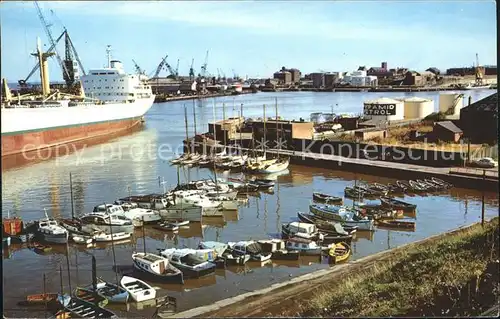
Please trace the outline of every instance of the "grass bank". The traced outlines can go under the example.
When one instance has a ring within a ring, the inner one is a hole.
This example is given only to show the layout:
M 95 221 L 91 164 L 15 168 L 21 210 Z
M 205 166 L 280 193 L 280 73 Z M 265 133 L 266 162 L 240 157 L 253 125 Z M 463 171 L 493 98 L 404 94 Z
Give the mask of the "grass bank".
M 498 303 L 499 293 L 499 226 L 498 217 L 482 226 L 476 225 L 466 230 L 432 241 L 413 246 L 406 250 L 396 252 L 389 260 L 374 264 L 370 269 L 355 273 L 319 288 L 311 298 L 299 304 L 296 308 L 283 311 L 278 315 L 297 316 L 338 317 L 421 316 L 477 316 Z

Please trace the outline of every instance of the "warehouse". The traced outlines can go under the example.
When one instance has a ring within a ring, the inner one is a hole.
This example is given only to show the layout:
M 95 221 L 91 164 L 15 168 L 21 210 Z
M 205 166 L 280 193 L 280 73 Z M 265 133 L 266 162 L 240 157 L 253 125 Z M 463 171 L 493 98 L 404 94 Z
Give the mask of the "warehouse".
M 464 136 L 471 139 L 471 142 L 476 143 L 491 143 L 498 140 L 498 92 L 491 95 L 465 107 L 460 110 L 460 126 L 464 132 Z

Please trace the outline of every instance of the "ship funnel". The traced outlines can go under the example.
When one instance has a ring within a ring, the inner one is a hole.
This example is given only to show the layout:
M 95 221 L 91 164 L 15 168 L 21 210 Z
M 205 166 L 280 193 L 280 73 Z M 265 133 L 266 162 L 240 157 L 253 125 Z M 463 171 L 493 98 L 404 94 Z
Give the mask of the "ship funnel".
M 10 90 L 8 86 L 7 81 L 4 77 L 2 80 L 4 95 L 4 102 L 10 102 L 12 98 L 12 96 Z

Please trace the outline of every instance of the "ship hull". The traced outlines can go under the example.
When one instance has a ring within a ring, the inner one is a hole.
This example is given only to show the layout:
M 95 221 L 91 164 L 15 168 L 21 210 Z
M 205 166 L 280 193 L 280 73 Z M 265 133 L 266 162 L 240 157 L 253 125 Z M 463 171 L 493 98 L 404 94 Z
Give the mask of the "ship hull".
M 115 134 L 132 129 L 143 122 L 143 116 L 152 105 L 154 97 L 133 103 L 113 103 L 101 105 L 66 107 L 30 108 L 22 108 L 2 109 L 2 133 L 1 137 L 2 147 L 2 157 L 21 155 L 27 159 L 35 159 L 44 150 L 56 147 L 60 153 L 70 153 L 75 150 L 70 147 L 83 141 Z
M 142 122 L 142 116 L 135 118 L 127 119 L 116 121 L 109 121 L 98 123 L 78 126 L 50 129 L 4 136 L 2 136 L 2 157 L 14 155 L 21 153 L 25 154 L 27 158 L 32 157 L 34 152 L 48 148 L 61 147 L 65 146 L 63 151 L 72 151 L 71 148 L 67 149 L 69 144 L 79 142 L 84 140 L 113 134 L 133 128 Z

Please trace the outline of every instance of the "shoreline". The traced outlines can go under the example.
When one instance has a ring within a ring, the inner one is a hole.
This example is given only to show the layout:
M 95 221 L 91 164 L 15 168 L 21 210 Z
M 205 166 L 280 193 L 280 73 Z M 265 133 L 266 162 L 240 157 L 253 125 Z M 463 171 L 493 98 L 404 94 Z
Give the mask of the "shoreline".
M 195 308 L 164 317 L 164 318 L 215 317 L 249 317 L 280 316 L 284 312 L 290 315 L 290 308 L 300 307 L 300 302 L 314 297 L 319 285 L 326 285 L 340 278 L 345 278 L 346 275 L 368 271 L 381 262 L 389 263 L 395 258 L 395 254 L 406 254 L 410 251 L 426 245 L 434 245 L 446 239 L 452 240 L 456 236 L 460 236 L 480 227 L 481 223 L 477 222 L 470 225 L 461 227 L 420 240 L 364 257 L 351 262 L 303 275 L 281 283 L 277 283 L 266 288 L 253 291 L 218 301 L 212 304 Z M 494 220 L 485 221 L 485 225 L 490 225 Z

